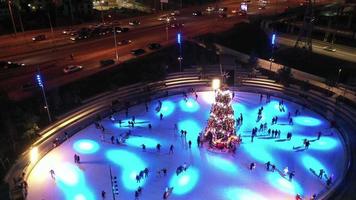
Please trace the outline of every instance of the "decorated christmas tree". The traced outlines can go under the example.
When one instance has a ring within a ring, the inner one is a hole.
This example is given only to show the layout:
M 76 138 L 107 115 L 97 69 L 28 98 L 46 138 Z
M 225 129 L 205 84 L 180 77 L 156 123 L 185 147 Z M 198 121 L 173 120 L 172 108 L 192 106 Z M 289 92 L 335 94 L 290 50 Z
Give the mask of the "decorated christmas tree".
M 235 124 L 234 111 L 231 104 L 232 100 L 232 93 L 228 90 L 216 90 L 215 95 L 215 101 L 212 105 L 210 112 L 210 116 L 208 120 L 204 135 L 205 139 L 209 141 L 210 146 L 220 149 L 227 149 L 232 148 L 235 144 L 237 140 L 235 128 Z

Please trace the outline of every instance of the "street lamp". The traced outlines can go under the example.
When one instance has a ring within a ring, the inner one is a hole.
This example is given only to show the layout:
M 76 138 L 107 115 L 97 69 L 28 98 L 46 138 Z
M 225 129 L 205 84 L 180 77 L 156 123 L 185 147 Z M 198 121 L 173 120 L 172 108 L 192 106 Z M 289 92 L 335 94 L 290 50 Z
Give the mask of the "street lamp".
M 41 88 L 42 93 L 45 105 L 45 108 L 47 112 L 49 122 L 51 123 L 52 121 L 50 113 L 48 104 L 45 92 L 44 85 L 42 81 L 42 79 L 40 74 L 39 72 L 36 74 L 36 78 L 38 86 Z
M 8 6 L 10 14 L 13 27 L 15 36 L 16 36 L 17 32 L 15 23 L 12 9 L 12 0 L 8 0 Z
M 342 69 L 340 68 L 339 67 L 337 79 L 336 82 L 336 86 L 338 84 L 340 76 Z
M 181 43 L 182 45 L 182 38 L 181 33 L 178 33 L 177 36 L 177 42 L 179 46 L 179 55 L 178 59 L 180 66 L 180 73 L 182 70 L 182 59 L 183 61 L 182 52 L 182 48 Z
M 271 56 L 269 60 L 270 60 L 270 71 L 272 71 L 272 64 L 274 60 L 273 56 L 274 52 L 275 43 L 276 35 L 277 34 L 273 33 L 271 41 L 272 47 L 272 51 Z
M 170 19 L 171 18 L 167 17 L 166 22 L 166 39 L 168 42 L 169 38 L 169 33 L 168 30 L 169 32 L 169 27 Z

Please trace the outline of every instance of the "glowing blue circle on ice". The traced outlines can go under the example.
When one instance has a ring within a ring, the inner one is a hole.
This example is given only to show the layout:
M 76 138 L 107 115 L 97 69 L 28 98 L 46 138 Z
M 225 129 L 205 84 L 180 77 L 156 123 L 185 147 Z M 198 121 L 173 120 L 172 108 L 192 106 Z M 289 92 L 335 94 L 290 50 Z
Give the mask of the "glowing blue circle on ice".
M 199 178 L 199 170 L 194 167 L 189 167 L 184 173 L 184 171 L 180 174 L 177 176 L 178 175 L 174 174 L 170 181 L 170 182 L 169 186 L 174 188 L 173 189 L 172 193 L 178 195 L 183 195 L 191 191 L 195 187 L 198 182 Z
M 304 126 L 317 126 L 321 124 L 322 122 L 318 119 L 312 117 L 302 116 L 298 116 L 293 118 L 294 123 Z
M 195 112 L 199 110 L 200 106 L 196 101 L 190 98 L 189 97 L 187 101 L 183 100 L 182 99 L 179 103 L 179 105 L 182 111 L 187 112 Z
M 194 120 L 190 119 L 186 119 L 188 120 L 180 121 L 178 123 L 178 134 L 180 134 L 180 130 L 184 130 L 187 131 L 187 141 L 192 140 L 190 141 L 195 141 L 198 135 L 201 130 L 201 128 L 198 122 Z
M 306 169 L 310 172 L 310 169 L 314 170 L 317 175 L 319 174 L 320 169 L 322 169 L 324 170 L 326 174 L 328 174 L 328 170 L 327 169 L 320 161 L 309 155 L 303 155 L 301 159 L 303 164 Z
M 74 200 L 86 200 L 85 196 L 83 194 L 79 194 L 75 196 Z
M 158 116 L 162 113 L 164 117 L 167 116 L 171 115 L 174 112 L 175 108 L 175 104 L 171 101 L 166 100 L 162 102 L 162 106 L 160 110 L 160 112 L 156 112 L 157 117 Z
M 263 196 L 248 189 L 240 188 L 234 187 L 236 188 L 232 188 L 224 189 L 223 191 L 225 199 L 226 200 L 266 200 Z
M 84 174 L 80 168 L 76 165 L 69 163 L 64 163 L 59 166 L 56 167 L 59 169 L 55 169 L 56 183 L 59 188 L 65 196 L 65 200 L 94 200 L 94 196 L 91 191 L 90 188 L 87 187 Z
M 77 141 L 73 144 L 73 148 L 79 153 L 86 154 L 90 154 L 94 153 L 98 151 L 100 147 L 98 143 L 92 140 L 86 139 L 82 139 Z
M 236 175 L 237 170 L 238 172 L 236 164 L 234 163 L 230 160 L 226 158 L 225 158 L 215 155 L 206 154 L 206 158 L 209 164 L 220 170 L 221 170 L 230 174 L 232 174 Z
M 156 148 L 156 145 L 159 143 L 161 143 L 155 139 L 146 137 L 138 137 L 132 136 L 128 138 L 125 143 L 129 146 L 139 147 L 139 148 L 143 147 L 140 145 L 145 144 L 146 148 Z
M 266 149 L 266 147 L 264 147 L 262 143 L 258 143 L 260 144 L 247 144 L 243 145 L 244 151 L 250 155 L 250 156 L 259 161 L 264 163 L 270 161 L 270 162 L 274 162 L 274 159 L 269 150 Z M 256 141 L 256 138 L 255 139 Z
M 291 181 L 287 180 L 286 178 L 288 178 L 288 174 L 285 178 L 281 176 L 280 174 L 275 172 L 276 173 L 268 173 L 267 178 L 270 184 L 271 185 L 277 189 L 283 192 L 293 195 L 299 194 L 303 194 L 303 190 L 299 183 L 294 179 Z
M 329 150 L 334 148 L 339 144 L 337 140 L 333 138 L 325 136 L 322 136 L 320 139 L 315 141 L 311 143 L 310 148 L 310 149 L 321 150 Z
M 146 180 L 144 179 L 139 182 L 141 183 L 137 183 L 136 179 L 136 175 L 138 175 L 140 171 L 146 168 L 147 167 L 144 161 L 139 157 L 133 153 L 123 150 L 108 150 L 106 153 L 106 157 L 111 161 L 120 167 L 121 167 L 122 171 L 121 176 L 121 182 L 126 189 L 131 190 L 135 190 L 139 187 L 137 186 L 142 186 L 144 185 Z

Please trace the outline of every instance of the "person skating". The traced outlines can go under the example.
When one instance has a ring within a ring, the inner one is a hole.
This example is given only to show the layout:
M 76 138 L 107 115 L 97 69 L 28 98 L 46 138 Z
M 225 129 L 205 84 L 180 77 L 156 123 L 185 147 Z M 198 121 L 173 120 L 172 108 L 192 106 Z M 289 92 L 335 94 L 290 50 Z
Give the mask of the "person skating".
M 318 179 L 322 179 L 324 172 L 325 172 L 324 169 L 320 169 L 318 177 L 320 178 Z
M 158 153 L 159 152 L 160 152 L 161 147 L 162 146 L 158 143 L 156 147 Z
M 51 178 L 54 179 L 55 179 L 55 173 L 53 169 L 51 169 L 50 172 Z
M 251 162 L 249 168 L 251 171 L 256 168 L 256 164 L 253 162 Z
M 160 120 L 164 119 L 163 118 L 163 114 L 161 112 L 160 114 Z
M 173 154 L 173 150 L 174 148 L 173 144 L 171 144 L 169 150 L 169 154 Z
M 192 143 L 190 139 L 188 142 L 188 146 L 190 150 L 191 148 Z
M 102 200 L 103 199 L 107 198 L 106 197 L 106 193 L 103 189 L 101 193 Z
M 293 171 L 289 173 L 289 181 L 292 181 L 293 176 L 295 176 L 295 172 Z
M 142 146 L 142 150 L 145 152 L 146 151 L 146 147 L 145 144 L 140 145 Z
M 266 166 L 266 170 L 269 171 L 270 169 L 271 164 L 269 160 L 266 164 L 265 162 Z

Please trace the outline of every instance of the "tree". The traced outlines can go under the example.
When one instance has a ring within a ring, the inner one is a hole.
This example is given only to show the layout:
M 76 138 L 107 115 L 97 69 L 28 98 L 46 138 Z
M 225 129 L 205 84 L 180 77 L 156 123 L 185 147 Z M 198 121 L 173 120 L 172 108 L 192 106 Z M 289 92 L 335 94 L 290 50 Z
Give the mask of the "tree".
M 204 136 L 209 142 L 211 146 L 220 149 L 227 149 L 233 146 L 237 140 L 235 126 L 234 111 L 231 105 L 232 97 L 232 93 L 227 90 L 217 90 L 215 94 L 215 103 L 213 103 L 211 109 Z

